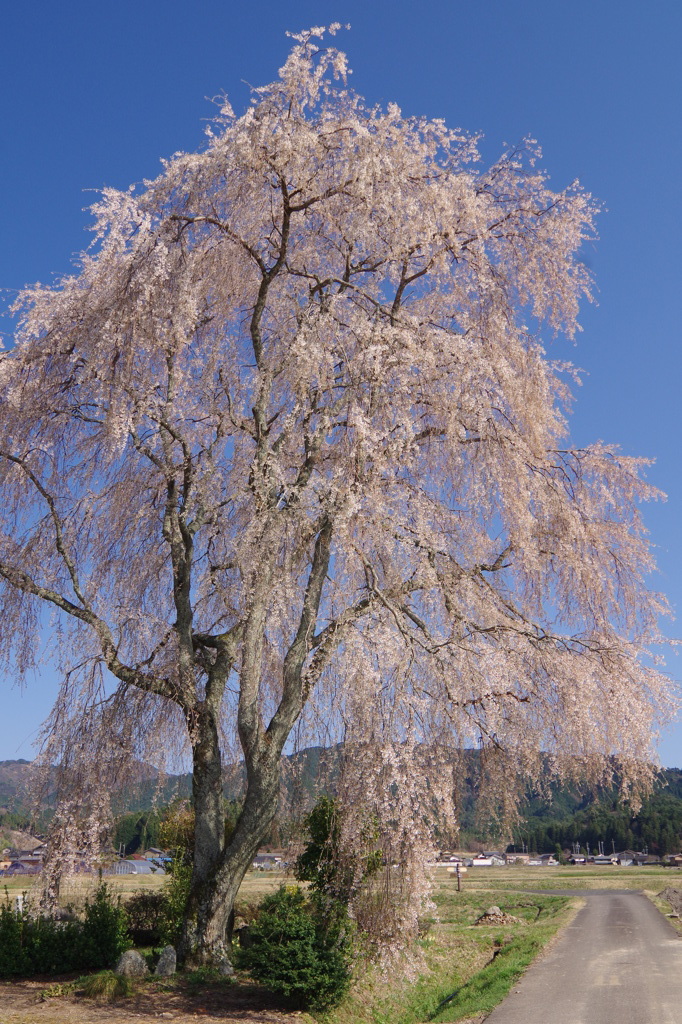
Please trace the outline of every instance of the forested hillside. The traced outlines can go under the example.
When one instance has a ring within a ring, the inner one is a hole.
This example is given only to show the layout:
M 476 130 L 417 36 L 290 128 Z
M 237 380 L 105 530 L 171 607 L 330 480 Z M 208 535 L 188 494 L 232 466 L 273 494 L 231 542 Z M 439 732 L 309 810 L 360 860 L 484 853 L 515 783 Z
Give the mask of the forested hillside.
M 477 754 L 471 750 L 465 759 L 468 769 L 460 778 L 459 807 L 462 824 L 461 845 L 510 842 L 518 850 L 553 851 L 557 846 L 570 849 L 574 843 L 595 852 L 602 841 L 605 851 L 648 848 L 649 853 L 663 854 L 680 851 L 682 828 L 682 769 L 665 769 L 661 774 L 654 793 L 634 816 L 630 804 L 619 801 L 616 790 L 592 792 L 551 785 L 549 799 L 530 791 L 522 808 L 523 820 L 511 837 L 491 834 L 479 816 L 474 782 Z M 146 845 L 154 845 L 165 809 L 172 802 L 191 798 L 191 775 L 160 776 L 153 768 L 141 765 L 137 777 L 115 794 L 113 802 L 117 823 L 114 839 L 130 853 Z M 340 754 L 340 749 L 310 748 L 285 759 L 280 814 L 273 831 L 273 841 L 286 840 L 294 822 L 304 814 L 322 791 L 333 792 Z M 44 832 L 51 814 L 51 797 L 49 792 L 37 816 L 31 809 L 29 798 L 32 767 L 29 761 L 0 761 L 0 828 L 31 828 Z M 241 765 L 229 768 L 224 789 L 227 802 L 239 802 L 243 782 Z
M 524 824 L 515 831 L 514 842 L 518 849 L 524 844 L 528 849 L 542 851 L 554 849 L 556 845 L 569 849 L 575 841 L 582 847 L 595 852 L 600 841 L 604 843 L 605 852 L 648 849 L 649 853 L 664 854 L 680 851 L 680 838 L 682 831 L 682 772 L 678 769 L 666 769 L 662 773 L 652 797 L 646 800 L 637 814 L 633 815 L 629 805 L 619 801 L 615 790 L 593 794 L 577 793 L 566 788 L 553 787 L 552 797 L 549 801 L 530 794 L 524 812 Z

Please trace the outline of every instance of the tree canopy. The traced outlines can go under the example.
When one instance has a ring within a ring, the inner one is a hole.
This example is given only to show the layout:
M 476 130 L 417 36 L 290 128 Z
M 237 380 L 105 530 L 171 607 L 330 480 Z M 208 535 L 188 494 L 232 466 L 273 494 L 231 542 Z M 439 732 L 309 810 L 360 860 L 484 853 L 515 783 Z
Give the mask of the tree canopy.
M 23 292 L 16 344 L 0 358 L 0 607 L 5 664 L 23 673 L 33 665 L 41 623 L 49 627 L 63 676 L 63 689 L 48 727 L 48 756 L 59 758 L 72 785 L 84 784 L 85 750 L 97 748 L 99 780 L 77 798 L 104 813 L 103 771 L 125 750 L 157 750 L 176 729 L 192 752 L 196 822 L 193 890 L 183 952 L 197 958 L 219 955 L 234 894 L 276 809 L 280 755 L 294 729 L 346 741 L 345 793 L 349 808 L 363 801 L 392 834 L 396 858 L 405 855 L 417 821 L 452 812 L 453 758 L 467 744 L 481 747 L 483 770 L 501 813 L 512 814 L 518 778 L 546 771 L 610 773 L 614 752 L 626 786 L 646 779 L 656 725 L 669 709 L 668 683 L 646 656 L 666 604 L 645 585 L 653 564 L 637 505 L 658 494 L 641 476 L 645 463 L 604 444 L 571 448 L 565 422 L 573 369 L 546 356 L 546 333 L 575 334 L 579 303 L 591 286 L 579 249 L 593 234 L 595 203 L 578 185 L 552 191 L 530 141 L 482 169 L 475 138 L 389 107 L 371 107 L 347 87 L 346 59 L 315 29 L 298 36 L 276 82 L 254 91 L 252 105 L 237 118 L 226 100 L 201 152 L 173 156 L 156 179 L 124 192 L 106 188 L 93 208 L 95 238 L 71 277 Z M 243 809 L 229 843 L 224 842 L 221 760 L 237 739 L 248 777 Z

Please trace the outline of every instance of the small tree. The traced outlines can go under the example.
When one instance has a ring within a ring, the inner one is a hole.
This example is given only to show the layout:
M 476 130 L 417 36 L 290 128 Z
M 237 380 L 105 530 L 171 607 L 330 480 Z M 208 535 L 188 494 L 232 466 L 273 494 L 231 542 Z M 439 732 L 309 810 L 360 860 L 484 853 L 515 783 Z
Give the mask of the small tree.
M 360 833 L 354 835 L 355 844 L 353 849 L 344 849 L 338 800 L 323 795 L 305 819 L 308 842 L 296 861 L 295 876 L 300 880 L 309 882 L 312 891 L 321 896 L 348 905 L 354 891 L 364 879 L 373 875 L 382 867 L 383 855 L 378 845 L 379 838 L 377 824 L 369 817 Z
M 17 303 L 22 318 L 13 349 L 0 357 L 0 607 L 3 657 L 21 676 L 33 666 L 41 624 L 51 629 L 64 683 L 47 730 L 46 762 L 60 763 L 70 802 L 55 819 L 75 843 L 78 817 L 105 817 L 111 774 L 123 769 L 122 752 L 159 757 L 179 734 L 192 754 L 195 824 L 192 885 L 181 951 L 198 961 L 224 956 L 225 929 L 237 889 L 277 809 L 280 757 L 294 725 L 324 721 L 327 737 L 346 740 L 347 777 L 363 771 L 364 782 L 344 791 L 369 804 L 397 861 L 406 865 L 414 839 L 433 813 L 452 813 L 453 757 L 466 744 L 480 747 L 483 779 L 509 818 L 520 779 L 545 773 L 610 775 L 616 750 L 625 787 L 647 781 L 655 726 L 668 710 L 668 683 L 646 660 L 663 602 L 644 586 L 652 564 L 638 512 L 639 503 L 658 494 L 640 478 L 644 463 L 603 444 L 571 448 L 564 418 L 571 370 L 544 355 L 543 330 L 574 334 L 579 301 L 590 289 L 579 247 L 591 236 L 595 204 L 578 186 L 551 191 L 530 144 L 506 153 L 491 167 L 479 169 L 476 141 L 437 122 L 370 107 L 347 88 L 345 55 L 319 46 L 322 29 L 299 35 L 277 81 L 254 92 L 254 104 L 237 119 L 226 102 L 202 152 L 173 156 L 156 180 L 123 193 L 108 188 L 94 207 L 95 241 L 72 277 L 26 290 Z M 234 832 L 226 843 L 222 789 L 223 752 L 238 739 L 247 792 Z M 78 844 L 100 834 L 82 827 Z
M 237 951 L 236 962 L 273 991 L 282 995 L 296 1007 L 324 1010 L 338 1002 L 347 989 L 351 978 L 348 922 L 345 917 L 326 918 L 321 908 L 308 902 L 303 892 L 297 887 L 287 886 L 266 897 L 261 904 L 256 922 L 249 929 L 249 941 L 246 947 Z

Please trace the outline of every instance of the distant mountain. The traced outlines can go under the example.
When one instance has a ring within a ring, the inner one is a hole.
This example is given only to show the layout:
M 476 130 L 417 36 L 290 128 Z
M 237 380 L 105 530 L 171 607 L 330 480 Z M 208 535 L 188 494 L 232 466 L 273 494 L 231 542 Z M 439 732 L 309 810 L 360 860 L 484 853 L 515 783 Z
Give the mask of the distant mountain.
M 682 829 L 682 769 L 666 769 L 661 773 L 653 794 L 635 816 L 628 804 L 620 801 L 615 788 L 591 792 L 552 783 L 547 798 L 528 790 L 522 810 L 523 819 L 511 837 L 513 845 L 541 851 L 570 848 L 574 844 L 595 850 L 601 841 L 607 851 L 648 847 L 651 853 L 679 852 Z M 329 748 L 312 747 L 283 758 L 280 817 L 285 818 L 293 812 L 299 815 L 311 807 L 320 792 L 334 792 L 341 756 L 341 746 Z M 140 764 L 128 782 L 113 795 L 113 808 L 116 815 L 143 813 L 153 808 L 161 808 L 176 799 L 191 798 L 192 774 L 164 775 L 149 765 Z M 25 760 L 0 761 L 0 827 L 26 827 L 32 823 L 29 812 L 33 764 Z M 475 779 L 478 755 L 476 751 L 465 751 L 458 798 L 460 820 L 464 841 L 499 842 L 500 838 L 485 833 L 478 822 Z M 228 800 L 238 800 L 244 792 L 245 775 L 243 763 L 225 767 L 224 793 Z M 48 798 L 38 825 L 45 827 L 52 800 Z
M 33 771 L 32 763 L 24 759 L 0 761 L 0 814 L 17 811 L 22 812 L 26 810 L 28 803 L 30 785 Z
M 150 765 L 138 763 L 126 783 L 112 794 L 112 806 L 115 815 L 134 813 L 165 806 L 177 799 L 190 799 L 192 791 L 192 773 L 165 774 Z M 303 751 L 284 757 L 282 769 L 282 797 L 285 806 L 297 805 L 306 809 L 312 805 L 326 778 L 330 789 L 338 773 L 340 748 L 311 747 Z M 35 768 L 33 763 L 23 759 L 0 761 L 0 826 L 7 817 L 11 822 L 29 820 L 32 806 L 32 786 L 35 781 Z M 224 793 L 227 800 L 235 800 L 242 797 L 246 779 L 243 764 L 227 765 L 224 772 Z M 48 817 L 54 804 L 54 792 L 49 793 L 42 802 L 42 816 Z

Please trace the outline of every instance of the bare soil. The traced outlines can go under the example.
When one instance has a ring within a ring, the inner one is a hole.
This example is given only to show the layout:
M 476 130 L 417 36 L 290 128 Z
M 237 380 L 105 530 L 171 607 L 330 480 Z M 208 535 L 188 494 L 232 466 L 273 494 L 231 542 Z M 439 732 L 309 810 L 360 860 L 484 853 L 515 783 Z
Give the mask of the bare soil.
M 194 992 L 165 984 L 152 982 L 141 985 L 135 996 L 112 1004 L 100 1004 L 71 994 L 44 998 L 44 990 L 60 980 L 52 977 L 0 983 L 0 1024 L 144 1024 L 166 1020 L 181 1024 L 196 1024 L 198 1020 L 219 1021 L 223 1024 L 298 1024 L 311 1019 L 304 1014 L 282 1010 L 258 987 L 238 984 L 207 986 Z
M 671 887 L 665 887 L 658 895 L 666 899 L 672 908 L 672 912 L 682 916 L 682 889 Z

